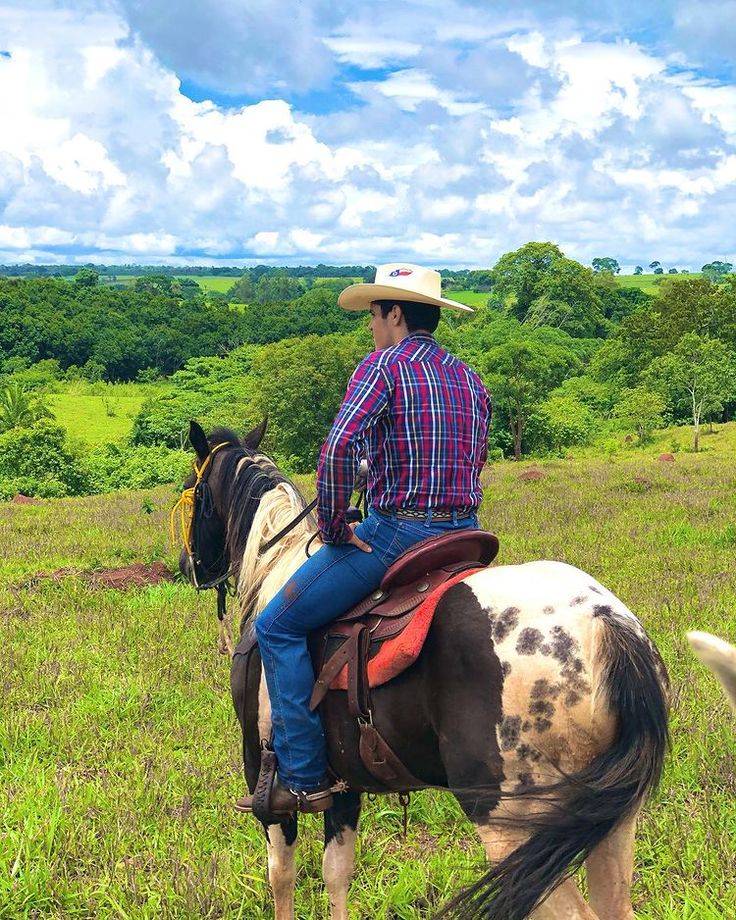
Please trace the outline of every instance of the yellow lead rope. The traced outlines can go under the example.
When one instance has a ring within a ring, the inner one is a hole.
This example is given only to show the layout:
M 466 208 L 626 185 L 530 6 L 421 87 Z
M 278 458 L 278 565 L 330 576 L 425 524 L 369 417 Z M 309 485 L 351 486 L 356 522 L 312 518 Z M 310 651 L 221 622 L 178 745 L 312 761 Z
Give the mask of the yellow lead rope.
M 179 525 L 183 544 L 189 557 L 192 557 L 191 537 L 195 510 L 195 504 L 194 499 L 196 490 L 212 458 L 218 450 L 228 445 L 228 441 L 215 446 L 199 467 L 195 461 L 193 466 L 196 477 L 195 485 L 190 488 L 183 490 L 179 499 L 172 509 L 170 516 L 170 534 L 172 545 L 176 543 L 177 511 L 179 515 Z

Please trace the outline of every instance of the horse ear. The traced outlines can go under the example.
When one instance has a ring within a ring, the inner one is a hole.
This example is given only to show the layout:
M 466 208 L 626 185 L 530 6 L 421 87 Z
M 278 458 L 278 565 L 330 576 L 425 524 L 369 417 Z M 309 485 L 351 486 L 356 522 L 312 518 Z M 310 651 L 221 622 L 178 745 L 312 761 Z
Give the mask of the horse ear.
M 262 440 L 266 430 L 268 420 L 268 416 L 266 415 L 260 425 L 259 425 L 246 435 L 242 440 L 243 446 L 255 450 L 258 448 Z
M 210 452 L 209 444 L 206 436 L 200 425 L 195 420 L 190 420 L 189 438 L 190 442 L 194 448 L 200 462 L 207 458 Z

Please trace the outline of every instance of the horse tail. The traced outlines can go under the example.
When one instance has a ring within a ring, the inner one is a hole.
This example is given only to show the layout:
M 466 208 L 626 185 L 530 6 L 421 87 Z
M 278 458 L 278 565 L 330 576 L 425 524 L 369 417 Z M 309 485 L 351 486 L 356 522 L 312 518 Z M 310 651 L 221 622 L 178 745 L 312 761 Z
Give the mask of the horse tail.
M 543 796 L 546 812 L 516 819 L 499 819 L 499 823 L 530 830 L 529 838 L 435 916 L 463 920 L 523 920 L 562 882 L 576 871 L 592 851 L 626 815 L 633 814 L 659 783 L 669 742 L 667 723 L 669 688 L 665 667 L 653 644 L 633 616 L 617 614 L 609 607 L 599 607 L 596 616 L 600 621 L 597 661 L 600 669 L 600 692 L 618 721 L 618 737 L 613 747 L 585 768 L 553 784 L 529 790 L 528 798 Z M 528 793 L 508 793 L 508 798 L 523 797 Z

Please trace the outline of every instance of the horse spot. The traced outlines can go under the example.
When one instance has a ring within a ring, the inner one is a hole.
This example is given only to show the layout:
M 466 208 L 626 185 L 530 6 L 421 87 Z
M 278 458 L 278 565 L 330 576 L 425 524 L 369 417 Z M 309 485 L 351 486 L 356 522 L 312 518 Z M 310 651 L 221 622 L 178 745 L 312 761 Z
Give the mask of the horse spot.
M 573 690 L 570 690 L 565 697 L 564 703 L 566 708 L 570 708 L 578 704 L 581 698 L 579 693 Z
M 512 670 L 510 662 L 506 661 L 501 663 L 502 675 L 503 673 L 504 678 L 508 677 Z
M 517 653 L 521 655 L 531 655 L 538 651 L 542 643 L 543 635 L 539 630 L 532 628 L 524 628 L 520 634 L 516 646 Z
M 516 752 L 518 758 L 523 761 L 537 762 L 541 759 L 541 755 L 539 751 L 528 744 L 522 743 L 517 747 Z
M 493 638 L 495 642 L 499 643 L 503 641 L 513 629 L 517 626 L 518 622 L 519 608 L 515 607 L 506 607 L 498 616 L 493 625 Z
M 536 732 L 541 734 L 547 731 L 551 728 L 552 724 L 551 719 L 546 718 L 537 717 L 534 722 L 534 727 Z
M 551 646 L 547 643 L 543 643 L 540 647 L 540 651 L 543 655 L 548 656 L 551 654 L 552 650 Z
M 535 681 L 532 687 L 531 694 L 531 698 L 534 700 L 544 698 L 550 695 L 551 685 L 549 681 L 543 677 Z
M 582 605 L 587 599 L 587 596 L 580 595 L 573 598 L 570 602 L 570 607 Z
M 594 605 L 593 612 L 593 616 L 596 617 L 602 616 L 604 617 L 613 615 L 612 608 L 608 605 Z
M 559 625 L 552 628 L 552 651 L 553 657 L 563 664 L 568 664 L 571 660 L 573 652 L 578 650 L 578 645 L 575 639 Z
M 601 595 L 602 593 L 599 588 L 598 588 L 594 585 L 589 585 L 589 590 L 597 594 Z
M 531 730 L 531 724 L 529 721 L 525 721 L 522 725 L 522 730 L 523 732 L 527 732 Z
M 543 613 L 547 615 L 549 615 L 554 614 L 555 610 L 554 606 L 549 605 L 547 605 L 543 607 Z
M 501 743 L 501 750 L 506 751 L 512 750 L 518 743 L 521 730 L 521 718 L 518 716 L 504 716 L 499 727 L 499 735 Z
M 570 665 L 571 670 L 576 674 L 579 674 L 583 672 L 584 668 L 583 661 L 579 658 L 575 658 Z
M 529 712 L 531 715 L 544 716 L 553 716 L 556 708 L 549 702 L 545 700 L 538 700 L 531 703 L 529 707 Z
M 531 773 L 526 772 L 518 774 L 518 783 L 515 790 L 517 792 L 522 792 L 527 789 L 534 787 L 535 783 L 534 779 Z

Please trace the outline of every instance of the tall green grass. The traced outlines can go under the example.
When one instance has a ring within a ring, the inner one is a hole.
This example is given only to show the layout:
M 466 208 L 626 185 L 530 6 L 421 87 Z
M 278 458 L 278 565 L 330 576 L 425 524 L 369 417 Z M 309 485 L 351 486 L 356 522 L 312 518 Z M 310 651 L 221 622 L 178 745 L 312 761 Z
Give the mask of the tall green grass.
M 35 506 L 0 506 L 0 677 L 0 916 L 4 918 L 271 918 L 262 834 L 255 823 L 233 814 L 230 802 L 243 792 L 239 732 L 228 696 L 228 661 L 217 655 L 214 599 L 177 584 L 127 591 L 94 589 L 79 578 L 28 581 L 32 573 L 64 566 L 84 569 L 161 558 L 174 567 L 176 555 L 166 539 L 167 513 L 174 496 L 170 487 L 153 491 L 44 502 Z M 720 920 L 736 916 L 736 726 L 715 680 L 693 657 L 683 637 L 686 629 L 700 627 L 736 641 L 736 581 L 733 564 L 736 541 L 736 424 L 706 438 L 702 454 L 678 453 L 674 464 L 657 461 L 659 445 L 628 449 L 616 455 L 537 462 L 545 478 L 527 483 L 518 477 L 530 464 L 500 463 L 486 469 L 482 523 L 499 534 L 501 565 L 548 557 L 579 565 L 607 585 L 638 614 L 660 646 L 673 680 L 672 749 L 661 791 L 643 814 L 636 855 L 635 906 L 639 920 Z M 413 796 L 407 839 L 401 837 L 401 811 L 394 797 L 366 803 L 352 899 L 352 918 L 418 920 L 482 870 L 483 853 L 450 795 L 424 793 Z M 328 915 L 320 877 L 321 821 L 307 817 L 301 824 L 297 910 L 300 920 Z M 298 479 L 306 494 L 314 494 L 312 478 Z

